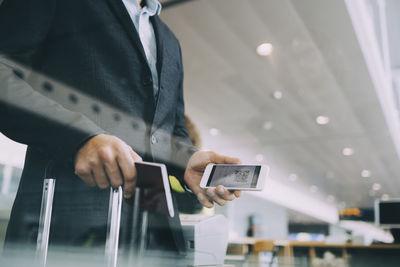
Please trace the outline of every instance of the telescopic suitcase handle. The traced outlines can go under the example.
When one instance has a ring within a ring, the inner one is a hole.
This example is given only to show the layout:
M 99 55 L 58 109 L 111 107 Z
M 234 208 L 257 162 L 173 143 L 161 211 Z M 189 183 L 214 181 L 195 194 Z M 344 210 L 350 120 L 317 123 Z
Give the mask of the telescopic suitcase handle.
M 41 266 L 45 267 L 47 262 L 47 257 L 49 238 L 51 221 L 53 200 L 54 196 L 56 179 L 52 178 L 45 178 L 43 184 L 43 189 L 38 231 L 36 253 L 36 259 Z M 107 234 L 105 255 L 108 267 L 116 267 L 117 263 L 119 235 L 123 194 L 122 187 L 120 186 L 117 188 L 110 188 L 110 194 L 108 218 L 107 229 Z
M 117 263 L 119 238 L 120 228 L 121 214 L 122 202 L 123 198 L 122 197 L 123 193 L 121 185 L 117 188 L 111 188 L 110 193 L 109 207 L 107 228 L 106 249 L 105 253 L 108 267 L 116 267 Z
M 49 179 L 44 179 L 43 186 L 41 208 L 40 213 L 38 234 L 37 239 L 36 258 L 40 265 L 46 266 L 49 237 L 52 212 L 52 207 L 54 194 L 55 184 L 56 180 L 51 178 Z

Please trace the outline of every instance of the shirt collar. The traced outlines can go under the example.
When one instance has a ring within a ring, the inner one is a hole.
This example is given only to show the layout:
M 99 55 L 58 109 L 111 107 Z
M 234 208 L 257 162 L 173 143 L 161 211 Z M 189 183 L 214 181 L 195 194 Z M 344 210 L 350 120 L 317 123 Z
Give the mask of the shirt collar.
M 141 12 L 150 14 L 148 15 L 150 16 L 159 15 L 161 10 L 161 5 L 158 0 L 141 0 L 146 2 L 146 4 L 141 11 L 137 0 L 123 0 L 124 4 L 126 1 L 126 5 L 130 5 L 128 6 L 130 7 L 132 12 L 136 15 L 139 15 Z
M 143 8 L 143 12 L 147 11 L 149 15 L 150 16 L 159 15 L 161 10 L 161 5 L 158 0 L 144 0 L 142 1 L 146 1 L 146 4 Z

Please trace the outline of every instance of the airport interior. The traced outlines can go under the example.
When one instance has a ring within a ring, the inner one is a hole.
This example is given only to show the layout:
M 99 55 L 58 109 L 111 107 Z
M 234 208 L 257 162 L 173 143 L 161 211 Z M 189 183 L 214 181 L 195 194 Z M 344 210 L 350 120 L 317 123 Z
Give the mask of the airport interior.
M 144 0 L 138 5 L 135 0 L 67 1 L 28 1 L 27 5 L 14 10 L 13 0 L 0 0 L 0 123 L 0 186 L 0 266 L 158 266 L 383 267 L 400 266 L 400 0 Z M 118 173 L 122 183 L 114 186 L 111 174 L 105 168 L 107 186 L 103 187 L 98 183 L 96 169 L 86 176 L 71 164 L 83 159 L 84 148 L 101 132 L 119 140 L 129 148 L 131 167 L 122 166 L 120 154 L 116 154 Z M 13 52 L 34 45 L 39 47 L 30 67 Z M 50 155 L 49 164 L 44 163 L 47 151 L 68 154 L 74 147 L 80 152 L 68 164 Z M 37 14 L 54 10 L 61 13 L 52 17 L 47 36 L 35 43 L 47 21 Z M 136 179 L 131 199 L 125 196 L 129 181 L 125 170 L 133 167 Z M 142 79 L 144 87 L 156 90 L 154 101 L 134 85 Z M 210 157 L 201 169 L 192 168 L 195 155 Z M 131 10 L 135 3 L 141 17 L 134 26 Z M 147 57 L 149 65 L 138 67 L 132 63 Z M 130 92 L 113 95 L 115 88 L 129 88 Z M 82 137 L 84 132 L 89 139 L 79 145 L 72 142 Z M 75 115 L 60 121 L 57 116 L 62 112 Z M 105 25 L 89 24 L 103 15 Z M 82 55 L 74 55 L 75 44 L 82 46 Z M 27 25 L 4 24 L 16 18 Z M 91 38 L 103 32 L 107 34 L 93 43 Z M 59 47 L 64 47 L 59 59 L 53 52 Z M 149 88 L 144 77 L 151 71 L 151 76 Z M 143 43 L 135 46 L 128 42 L 134 39 Z M 157 57 L 153 66 L 148 55 Z M 180 162 L 180 155 L 185 153 L 186 159 Z M 153 70 L 158 67 L 156 80 Z M 81 27 L 79 22 L 90 21 Z

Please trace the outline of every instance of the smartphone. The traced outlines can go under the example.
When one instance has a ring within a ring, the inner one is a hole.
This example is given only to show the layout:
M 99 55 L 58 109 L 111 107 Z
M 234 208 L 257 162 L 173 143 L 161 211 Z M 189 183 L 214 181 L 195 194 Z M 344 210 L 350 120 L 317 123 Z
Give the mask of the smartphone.
M 174 210 L 170 186 L 167 171 L 166 166 L 163 164 L 148 162 L 135 162 L 135 166 L 137 171 L 137 187 L 141 190 L 143 198 L 141 204 L 144 209 L 168 215 L 171 217 L 174 217 Z
M 221 164 L 209 164 L 206 168 L 203 175 L 200 185 L 201 188 L 213 188 L 219 185 L 223 185 L 226 189 L 233 190 L 256 191 L 261 191 L 264 187 L 265 181 L 268 175 L 269 171 L 269 167 L 266 165 L 243 165 Z

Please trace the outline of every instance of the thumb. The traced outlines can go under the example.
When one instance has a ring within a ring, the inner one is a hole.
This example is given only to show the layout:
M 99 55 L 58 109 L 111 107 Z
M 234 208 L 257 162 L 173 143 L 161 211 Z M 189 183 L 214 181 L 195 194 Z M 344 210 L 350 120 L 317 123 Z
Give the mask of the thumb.
M 210 200 L 206 194 L 204 189 L 201 188 L 198 183 L 194 182 L 186 182 L 186 184 L 193 193 L 197 198 L 200 203 L 204 206 L 208 208 L 212 208 L 213 206 L 213 202 L 211 201 Z

